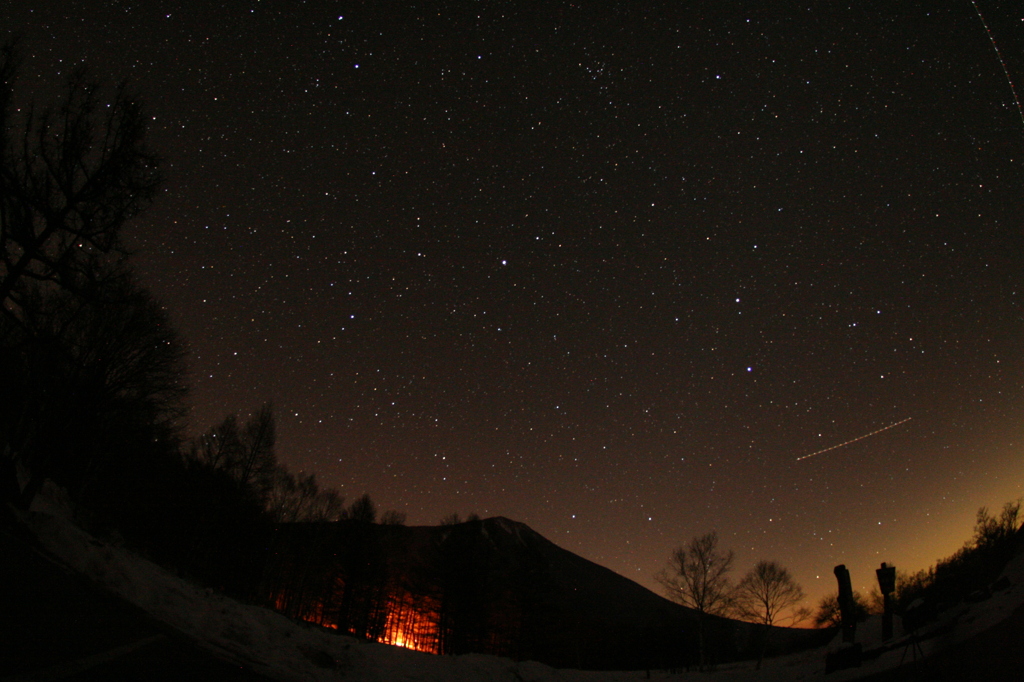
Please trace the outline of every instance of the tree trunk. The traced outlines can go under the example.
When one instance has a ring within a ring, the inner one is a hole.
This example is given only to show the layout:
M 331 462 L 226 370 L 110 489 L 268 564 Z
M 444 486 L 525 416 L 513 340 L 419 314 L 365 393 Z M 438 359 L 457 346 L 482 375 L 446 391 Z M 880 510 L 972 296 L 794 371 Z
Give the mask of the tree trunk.
M 771 625 L 766 625 L 765 628 L 762 640 L 758 659 L 755 669 L 760 671 L 763 660 L 765 656 L 770 633 L 771 629 Z
M 703 613 L 698 613 L 698 671 L 704 672 L 707 664 L 705 637 L 705 618 Z

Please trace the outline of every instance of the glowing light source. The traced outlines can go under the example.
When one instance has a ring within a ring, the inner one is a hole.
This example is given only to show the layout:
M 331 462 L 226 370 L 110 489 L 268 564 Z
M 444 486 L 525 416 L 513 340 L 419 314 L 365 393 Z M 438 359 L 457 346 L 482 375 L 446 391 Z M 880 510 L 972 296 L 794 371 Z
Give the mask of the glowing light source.
M 378 641 L 384 643 L 429 653 L 438 653 L 439 634 L 438 625 L 433 610 L 423 608 L 427 604 L 415 604 L 408 595 L 392 596 L 389 601 L 384 631 Z

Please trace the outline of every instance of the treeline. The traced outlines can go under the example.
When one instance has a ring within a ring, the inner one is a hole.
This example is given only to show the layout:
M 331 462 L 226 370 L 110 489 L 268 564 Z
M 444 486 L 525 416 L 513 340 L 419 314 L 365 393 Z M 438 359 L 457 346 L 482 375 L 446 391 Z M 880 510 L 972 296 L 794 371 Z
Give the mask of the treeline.
M 985 506 L 978 510 L 972 537 L 952 555 L 938 562 L 932 567 L 912 573 L 897 572 L 895 611 L 903 616 L 905 627 L 915 627 L 932 618 L 946 608 L 966 600 L 981 600 L 991 595 L 992 590 L 1000 588 L 995 583 L 1008 562 L 1024 548 L 1024 532 L 1021 515 L 1021 500 L 1005 503 L 998 516 L 991 515 Z
M 262 583 L 264 566 L 275 527 L 284 522 L 332 522 L 347 518 L 377 518 L 373 503 L 366 495 L 347 506 L 337 490 L 320 486 L 314 474 L 294 474 L 278 461 L 276 453 L 276 426 L 272 404 L 266 403 L 244 421 L 232 414 L 199 437 L 182 443 L 176 462 L 180 472 L 179 484 L 186 492 L 181 501 L 172 505 L 183 515 L 170 518 L 165 532 L 159 532 L 160 524 L 148 523 L 134 535 L 150 544 L 163 561 L 174 565 L 195 579 L 241 598 L 263 603 Z M 404 519 L 391 513 L 399 521 Z
M 229 415 L 219 424 L 189 443 L 182 454 L 188 467 L 214 472 L 232 482 L 261 507 L 273 522 L 322 521 L 334 521 L 352 514 L 364 514 L 368 498 L 348 508 L 337 490 L 320 488 L 314 474 L 295 475 L 278 462 L 276 454 L 276 425 L 272 404 L 266 403 L 240 427 L 237 415 Z
M 338 492 L 320 487 L 312 474 L 292 474 L 276 460 L 273 409 L 268 403 L 243 422 L 232 415 L 195 440 L 185 438 L 184 417 L 187 411 L 186 347 L 162 307 L 133 274 L 123 240 L 123 229 L 152 202 L 162 181 L 159 156 L 147 146 L 146 131 L 150 118 L 124 85 L 105 89 L 80 68 L 70 74 L 60 99 L 48 108 L 17 100 L 16 86 L 22 56 L 16 39 L 0 45 L 0 389 L 0 520 L 15 523 L 11 508 L 27 510 L 47 479 L 67 490 L 83 523 L 98 531 L 116 532 L 151 556 L 206 583 L 246 597 L 257 597 L 269 539 L 275 523 L 365 517 L 372 504 L 367 497 L 346 508 Z

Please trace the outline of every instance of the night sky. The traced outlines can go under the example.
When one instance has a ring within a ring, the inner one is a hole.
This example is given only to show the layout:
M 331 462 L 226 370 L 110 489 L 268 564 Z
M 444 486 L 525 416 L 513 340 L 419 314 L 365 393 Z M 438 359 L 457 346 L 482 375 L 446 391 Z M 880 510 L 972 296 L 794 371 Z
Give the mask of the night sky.
M 969 537 L 978 506 L 997 507 L 1024 494 L 1024 118 L 1013 94 L 1024 89 L 1024 9 L 1017 3 L 980 0 L 972 2 L 671 2 L 667 3 L 461 2 L 88 2 L 2 2 L 0 28 L 21 33 L 25 55 L 21 95 L 44 93 L 81 62 L 106 81 L 128 78 L 154 118 L 149 142 L 165 159 L 166 184 L 155 205 L 126 229 L 140 277 L 161 298 L 191 348 L 191 434 L 274 401 L 280 460 L 353 498 L 368 491 L 381 508 L 407 512 L 409 524 L 432 524 L 452 512 L 519 519 L 560 545 L 650 587 L 675 545 L 712 528 L 737 555 L 737 575 L 763 557 L 788 565 L 813 599 L 836 587 L 831 567 L 845 562 L 865 593 L 881 560 L 915 571 L 954 551 Z M 800 461 L 796 459 L 902 422 L 898 426 Z

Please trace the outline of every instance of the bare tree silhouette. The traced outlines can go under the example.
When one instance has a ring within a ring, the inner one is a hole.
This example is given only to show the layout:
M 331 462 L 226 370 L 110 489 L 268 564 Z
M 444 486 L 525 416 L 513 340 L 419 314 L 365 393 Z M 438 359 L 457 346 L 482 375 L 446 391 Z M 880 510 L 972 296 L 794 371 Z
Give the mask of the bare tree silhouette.
M 737 586 L 735 611 L 743 618 L 764 625 L 764 634 L 756 669 L 760 669 L 766 650 L 772 626 L 780 624 L 798 622 L 809 616 L 809 612 L 804 609 L 790 610 L 804 599 L 804 591 L 795 581 L 789 571 L 774 561 L 760 561 L 744 577 Z
M 655 577 L 664 586 L 667 597 L 698 612 L 698 636 L 699 666 L 702 671 L 707 664 L 706 639 L 706 623 L 708 615 L 725 615 L 733 604 L 733 588 L 727 576 L 732 567 L 734 556 L 732 551 L 722 552 L 717 549 L 718 538 L 715 530 L 700 536 L 694 536 L 687 545 L 678 547 L 670 558 L 668 567 Z
M 121 227 L 150 203 L 161 180 L 157 156 L 144 144 L 148 120 L 139 101 L 131 96 L 124 82 L 115 88 L 109 101 L 105 101 L 103 87 L 89 80 L 84 68 L 72 72 L 60 103 L 37 113 L 34 107 L 27 107 L 19 117 L 11 113 L 20 58 L 17 43 L 10 41 L 0 47 L 0 311 L 18 323 L 22 318 L 23 306 L 34 285 L 50 284 L 72 292 L 80 291 L 104 260 L 123 254 Z

